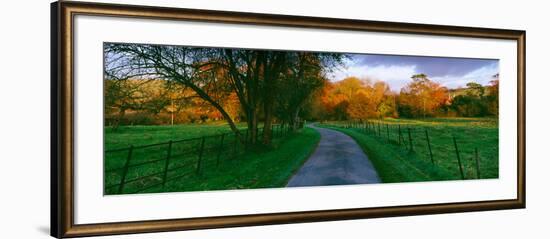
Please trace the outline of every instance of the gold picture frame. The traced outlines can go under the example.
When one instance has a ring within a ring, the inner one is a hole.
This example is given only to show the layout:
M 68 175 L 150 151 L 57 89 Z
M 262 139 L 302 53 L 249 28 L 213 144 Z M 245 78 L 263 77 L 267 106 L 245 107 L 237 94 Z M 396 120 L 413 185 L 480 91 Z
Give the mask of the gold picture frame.
M 51 61 L 52 105 L 51 136 L 51 235 L 55 237 L 72 237 L 184 230 L 291 223 L 386 217 L 491 210 L 525 208 L 525 104 L 525 59 L 526 31 L 404 23 L 294 16 L 172 8 L 60 1 L 51 4 L 51 48 L 52 56 Z M 87 15 L 111 17 L 126 17 L 140 19 L 151 19 L 226 23 L 239 24 L 250 24 L 262 26 L 276 26 L 329 29 L 442 36 L 447 36 L 512 40 L 517 42 L 517 192 L 516 199 L 470 202 L 465 202 L 366 208 L 350 208 L 334 210 L 275 213 L 197 218 L 169 218 L 162 220 L 89 224 L 74 224 L 74 217 L 74 146 L 74 82 L 73 75 L 74 19 L 75 15 Z

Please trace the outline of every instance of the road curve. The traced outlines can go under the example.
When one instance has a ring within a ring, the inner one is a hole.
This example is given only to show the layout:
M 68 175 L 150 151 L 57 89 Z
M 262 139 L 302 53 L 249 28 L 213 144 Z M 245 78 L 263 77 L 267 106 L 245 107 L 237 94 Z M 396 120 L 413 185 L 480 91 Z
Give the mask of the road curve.
M 329 129 L 321 128 L 310 125 L 310 127 L 318 131 L 321 135 L 320 141 L 315 151 L 299 170 L 289 181 L 287 187 L 313 186 L 334 185 L 381 183 L 378 175 L 370 160 L 357 143 L 349 136 L 341 132 Z

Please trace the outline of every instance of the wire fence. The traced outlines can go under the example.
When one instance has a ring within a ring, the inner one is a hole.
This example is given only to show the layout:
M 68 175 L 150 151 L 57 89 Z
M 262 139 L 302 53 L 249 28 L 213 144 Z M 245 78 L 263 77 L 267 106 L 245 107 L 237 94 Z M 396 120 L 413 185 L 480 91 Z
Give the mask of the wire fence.
M 237 159 L 245 152 L 252 140 L 248 129 L 238 131 L 246 139 L 244 143 L 240 141 L 236 133 L 227 133 L 180 140 L 171 140 L 167 142 L 136 146 L 132 145 L 130 147 L 105 150 L 105 163 L 110 167 L 105 169 L 104 182 L 105 180 L 104 194 L 117 194 L 140 193 L 164 188 L 167 182 L 193 177 L 201 177 L 206 170 L 214 170 Z M 272 139 L 284 137 L 293 130 L 286 124 L 273 124 L 271 134 Z M 257 127 L 256 141 L 262 140 L 264 134 L 263 127 Z M 302 128 L 304 123 L 300 122 L 298 128 Z
M 483 177 L 481 164 L 485 163 L 481 156 L 479 147 L 468 148 L 460 146 L 466 144 L 467 139 L 458 137 L 450 133 L 444 133 L 438 130 L 413 124 L 390 123 L 379 120 L 367 120 L 360 122 L 339 122 L 323 123 L 323 125 L 334 127 L 350 129 L 376 138 L 380 142 L 395 145 L 401 150 L 406 151 L 410 155 L 414 155 L 429 162 L 433 165 L 448 171 L 457 179 L 479 179 Z M 438 141 L 434 144 L 434 137 Z

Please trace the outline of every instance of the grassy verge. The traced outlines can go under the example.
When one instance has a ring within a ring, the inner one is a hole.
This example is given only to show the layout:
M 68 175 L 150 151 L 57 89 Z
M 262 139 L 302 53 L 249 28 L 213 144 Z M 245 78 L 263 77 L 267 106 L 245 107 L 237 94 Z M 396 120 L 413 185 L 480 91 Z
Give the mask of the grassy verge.
M 174 163 L 179 165 L 170 164 L 170 168 L 184 167 L 182 169 L 171 173 L 166 177 L 170 178 L 175 175 L 189 174 L 187 176 L 166 182 L 165 187 L 157 186 L 144 191 L 142 193 L 195 191 L 210 190 L 221 190 L 263 188 L 284 187 L 289 179 L 300 167 L 313 151 L 320 139 L 319 132 L 309 128 L 304 128 L 298 132 L 274 139 L 271 147 L 262 146 L 250 147 L 246 149 L 240 149 L 240 153 L 234 158 L 229 158 L 216 162 L 217 151 L 211 154 L 204 154 L 200 174 L 195 173 L 197 159 L 196 154 L 180 157 Z M 134 178 L 146 175 L 150 175 L 156 172 L 162 172 L 164 165 L 164 160 L 158 163 L 136 168 L 128 172 L 128 178 Z M 224 132 L 216 126 L 212 126 L 205 129 L 188 128 L 184 130 L 187 126 L 179 126 L 174 130 L 184 132 L 188 135 L 192 134 L 197 137 L 210 132 Z M 149 182 L 138 182 L 125 188 L 122 193 L 132 193 L 134 189 L 157 183 L 162 181 L 162 174 L 155 177 L 148 178 Z M 137 155 L 136 158 L 154 158 L 159 154 L 164 155 L 167 148 L 160 148 L 155 152 L 140 151 L 142 155 Z M 113 157 L 110 162 L 106 162 L 106 166 L 111 167 L 121 164 L 124 159 L 123 154 L 120 158 Z M 106 185 L 116 184 L 120 181 L 120 177 L 110 176 L 106 173 Z M 155 135 L 151 132 L 153 140 L 163 141 L 170 140 L 163 134 Z M 186 145 L 182 152 L 195 148 L 198 145 Z M 142 132 L 143 128 L 134 129 L 128 128 L 127 131 Z M 111 191 L 107 190 L 107 194 L 117 194 L 116 188 Z M 148 136 L 142 136 L 138 134 L 133 136 L 134 140 Z M 221 153 L 224 155 L 231 154 L 231 146 L 228 150 Z M 145 143 L 156 142 L 149 140 Z M 174 144 L 172 151 L 176 149 Z M 118 132 L 127 134 L 129 132 Z M 219 141 L 217 139 L 212 145 Z M 121 136 L 117 136 L 121 141 Z
M 321 137 L 318 132 L 309 128 L 305 128 L 300 132 L 275 141 L 272 148 L 257 148 L 244 153 L 241 158 L 233 162 L 228 162 L 217 170 L 207 172 L 203 176 L 190 181 L 182 182 L 172 182 L 167 185 L 165 191 L 186 191 L 209 190 L 245 189 L 262 188 L 269 188 L 284 187 L 290 178 L 301 166 L 309 157 L 316 147 Z
M 362 125 L 350 128 L 342 127 L 342 122 L 333 122 L 324 126 L 346 133 L 356 140 L 373 162 L 384 182 L 403 182 L 445 180 L 457 180 L 461 178 L 452 137 L 456 137 L 465 179 L 477 179 L 476 162 L 474 156 L 474 149 L 478 148 L 481 178 L 498 178 L 498 121 L 490 119 L 453 118 L 454 119 L 394 120 L 373 121 L 368 130 Z M 428 131 L 434 163 L 432 165 L 425 132 Z M 408 132 L 409 127 L 411 131 L 411 135 L 414 152 L 410 152 Z M 399 127 L 402 131 L 402 138 L 399 142 Z

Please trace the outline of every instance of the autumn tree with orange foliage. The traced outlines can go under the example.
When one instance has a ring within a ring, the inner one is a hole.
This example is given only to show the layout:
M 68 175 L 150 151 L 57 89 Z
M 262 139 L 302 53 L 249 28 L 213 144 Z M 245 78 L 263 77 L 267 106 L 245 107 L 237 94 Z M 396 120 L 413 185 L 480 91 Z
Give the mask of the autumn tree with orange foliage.
M 361 120 L 371 118 L 392 117 L 396 117 L 395 104 L 395 96 L 391 91 L 389 87 L 385 82 L 377 81 L 373 83 L 367 79 L 363 80 L 356 77 L 349 77 L 341 81 L 327 84 L 322 91 L 323 93 L 318 99 L 323 103 L 316 107 L 323 107 L 322 114 L 318 113 L 317 117 L 321 119 L 329 120 L 347 120 L 345 119 Z
M 447 89 L 439 84 L 430 80 L 425 74 L 412 75 L 412 81 L 403 88 L 402 88 L 398 98 L 398 107 L 399 115 L 405 117 L 434 117 L 437 113 L 437 109 L 442 106 L 450 103 Z

